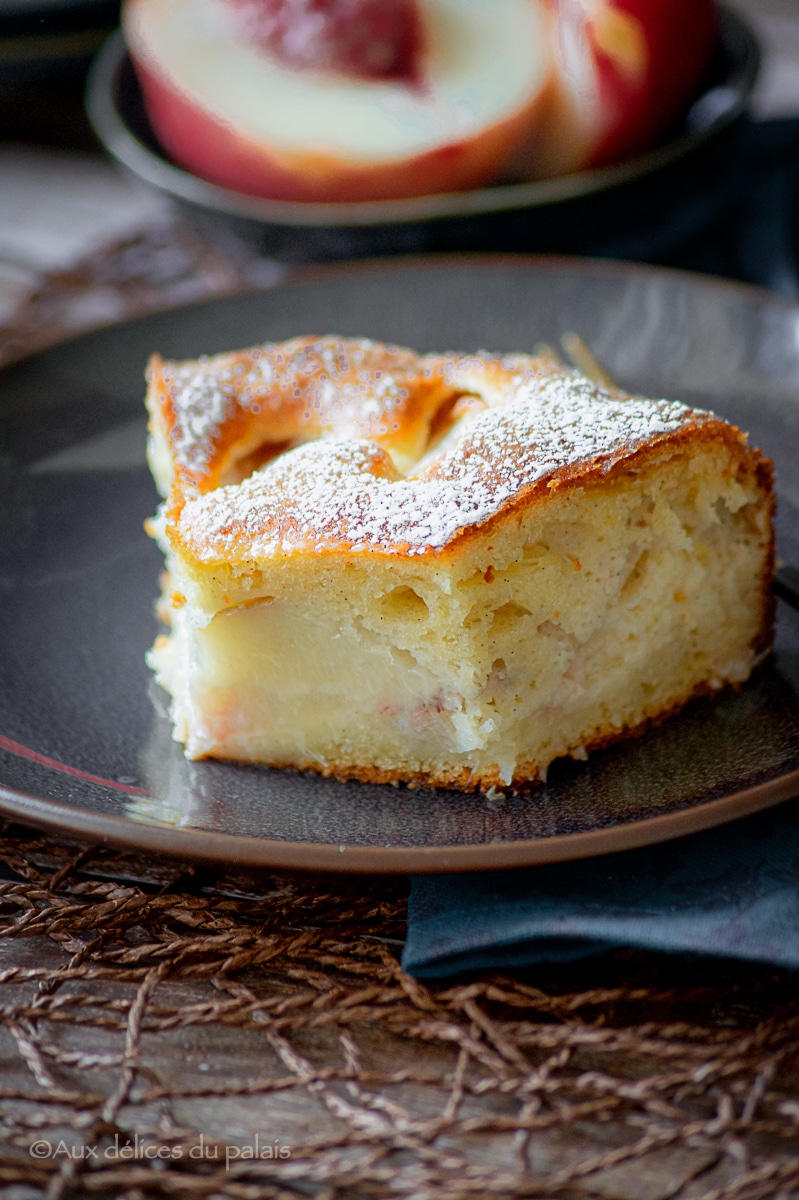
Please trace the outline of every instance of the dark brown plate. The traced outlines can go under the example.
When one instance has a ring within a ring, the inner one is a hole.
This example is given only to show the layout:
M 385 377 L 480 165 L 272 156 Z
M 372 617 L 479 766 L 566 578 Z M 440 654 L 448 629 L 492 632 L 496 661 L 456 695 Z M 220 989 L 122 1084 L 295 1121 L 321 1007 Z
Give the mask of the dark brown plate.
M 561 259 L 466 257 L 402 261 L 302 273 L 278 288 L 167 312 L 78 338 L 7 370 L 0 383 L 0 442 L 7 457 L 0 479 L 0 810 L 35 824 L 177 855 L 273 866 L 369 871 L 438 871 L 510 867 L 598 854 L 674 837 L 729 820 L 799 793 L 799 615 L 780 605 L 776 654 L 741 691 L 698 703 L 640 739 L 552 769 L 547 786 L 493 806 L 480 796 L 339 783 L 308 775 L 217 763 L 188 763 L 174 743 L 143 657 L 157 630 L 153 614 L 161 557 L 140 527 L 157 502 L 144 462 L 143 366 L 150 351 L 185 357 L 305 332 L 361 334 L 427 349 L 526 349 L 576 329 L 621 385 L 714 408 L 746 429 L 776 461 L 780 485 L 779 544 L 783 557 L 799 563 L 799 307 L 746 287 L 649 268 Z

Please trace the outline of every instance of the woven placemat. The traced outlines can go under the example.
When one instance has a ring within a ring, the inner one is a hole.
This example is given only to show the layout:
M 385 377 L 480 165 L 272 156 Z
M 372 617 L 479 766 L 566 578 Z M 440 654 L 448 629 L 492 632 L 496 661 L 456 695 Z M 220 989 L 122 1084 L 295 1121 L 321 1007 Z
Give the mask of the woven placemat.
M 447 984 L 422 986 L 399 968 L 405 905 L 405 881 L 314 876 L 281 877 L 156 860 L 7 826 L 0 830 L 0 857 L 13 877 L 0 884 L 0 1111 L 4 1131 L 0 1189 L 9 1200 L 83 1196 L 276 1198 L 525 1196 L 617 1200 L 748 1200 L 799 1195 L 799 1016 L 794 975 L 735 963 L 626 952 L 509 977 L 495 973 Z

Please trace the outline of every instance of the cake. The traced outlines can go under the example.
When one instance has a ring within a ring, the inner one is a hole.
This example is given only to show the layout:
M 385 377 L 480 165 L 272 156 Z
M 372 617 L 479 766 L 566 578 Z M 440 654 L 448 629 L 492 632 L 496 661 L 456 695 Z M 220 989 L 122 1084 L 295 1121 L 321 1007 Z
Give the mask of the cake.
M 743 683 L 772 641 L 773 503 L 771 463 L 734 427 L 712 413 L 599 386 L 548 357 L 487 354 L 426 354 L 365 340 L 310 336 L 188 362 L 151 361 L 148 372 L 149 460 L 164 501 L 149 528 L 167 556 L 160 614 L 171 626 L 151 650 L 149 662 L 172 699 L 174 735 L 192 759 L 212 757 L 317 771 L 337 778 L 487 791 L 545 780 L 548 764 L 562 756 L 576 757 L 644 729 L 700 694 Z

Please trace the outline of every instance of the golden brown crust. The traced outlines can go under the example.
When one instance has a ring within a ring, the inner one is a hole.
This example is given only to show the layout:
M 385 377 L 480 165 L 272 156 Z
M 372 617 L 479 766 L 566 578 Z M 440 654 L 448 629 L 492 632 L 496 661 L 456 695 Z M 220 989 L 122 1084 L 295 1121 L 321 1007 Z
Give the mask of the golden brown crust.
M 277 554 L 363 552 L 396 555 L 441 554 L 558 489 L 612 481 L 686 447 L 726 445 L 739 469 L 766 481 L 769 467 L 738 430 L 711 414 L 666 401 L 652 401 L 597 386 L 548 359 L 517 355 L 415 355 L 412 351 L 365 341 L 311 337 L 181 365 L 151 362 L 149 398 L 154 433 L 167 448 L 173 480 L 167 510 L 167 534 L 175 552 L 201 565 L 251 563 Z
M 341 436 L 371 438 L 388 451 L 403 457 L 418 458 L 446 385 L 434 361 L 421 358 L 413 351 L 360 339 L 308 336 L 190 362 L 167 362 L 155 354 L 148 365 L 149 407 L 161 422 L 170 447 L 177 480 L 190 493 L 204 493 L 227 481 L 225 474 L 257 444 L 281 449 L 336 433 Z
M 379 447 L 322 446 L 310 464 L 291 463 L 304 469 L 284 474 L 281 463 L 272 475 L 257 475 L 236 488 L 187 502 L 170 511 L 172 548 L 201 564 L 246 563 L 273 556 L 312 552 L 316 555 L 374 553 L 396 556 L 440 555 L 458 552 L 471 539 L 538 503 L 546 502 L 554 491 L 623 481 L 625 477 L 643 471 L 664 457 L 678 455 L 683 447 L 694 452 L 702 447 L 725 446 L 737 471 L 756 477 L 763 456 L 747 444 L 739 430 L 708 414 L 693 420 L 687 418 L 677 431 L 652 435 L 646 443 L 626 445 L 558 465 L 535 478 L 535 444 L 526 458 L 501 442 L 492 447 L 493 459 L 482 458 L 477 471 L 470 470 L 471 446 L 461 447 L 450 478 L 436 476 L 437 463 L 422 477 L 402 479 Z M 377 480 L 399 486 L 381 488 Z

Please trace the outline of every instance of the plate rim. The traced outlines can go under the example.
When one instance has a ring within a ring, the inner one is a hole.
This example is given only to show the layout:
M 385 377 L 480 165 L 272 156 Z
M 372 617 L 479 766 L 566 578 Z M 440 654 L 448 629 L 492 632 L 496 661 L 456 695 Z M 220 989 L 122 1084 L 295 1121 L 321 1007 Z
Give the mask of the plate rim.
M 424 874 L 511 869 L 596 857 L 680 838 L 750 815 L 799 795 L 798 769 L 678 811 L 597 829 L 536 839 L 428 846 L 366 846 L 260 838 L 135 819 L 50 799 L 7 786 L 0 778 L 0 815 L 63 835 L 90 838 L 108 844 L 202 862 L 220 862 L 290 871 L 320 870 L 335 873 L 370 874 Z M 549 268 L 584 277 L 585 273 L 609 276 L 663 276 L 696 288 L 739 294 L 760 305 L 766 304 L 799 314 L 799 303 L 751 284 L 683 270 L 620 260 L 588 259 L 575 256 L 514 253 L 450 253 L 437 255 L 412 255 L 315 265 L 291 269 L 285 279 L 269 287 L 205 299 L 163 310 L 162 314 L 190 313 L 199 306 L 220 304 L 344 276 L 404 271 L 418 272 L 459 267 Z M 66 338 L 10 363 L 0 375 L 77 342 L 106 335 L 115 329 L 159 318 L 161 309 Z
M 581 833 L 515 841 L 428 846 L 361 846 L 253 838 L 188 827 L 138 821 L 77 806 L 70 806 L 0 785 L 0 815 L 63 835 L 97 839 L 105 844 L 146 851 L 173 858 L 279 870 L 382 875 L 448 874 L 533 867 L 604 856 L 662 843 L 715 828 L 790 800 L 799 794 L 799 769 L 777 778 L 680 811 Z M 68 827 L 59 819 L 66 811 L 72 819 Z
M 54 341 L 10 359 L 0 365 L 0 384 L 4 375 L 22 367 L 30 359 L 43 358 L 64 348 L 105 335 L 114 330 L 145 323 L 171 314 L 237 301 L 246 296 L 267 295 L 285 288 L 299 287 L 340 274 L 377 274 L 423 268 L 446 268 L 460 265 L 472 268 L 504 266 L 530 269 L 538 267 L 583 273 L 651 276 L 658 275 L 694 286 L 698 284 L 709 289 L 739 293 L 742 298 L 795 312 L 799 319 L 799 300 L 772 291 L 761 285 L 704 272 L 622 258 L 594 257 L 547 252 L 501 251 L 448 251 L 427 253 L 422 251 L 407 254 L 373 255 L 363 258 L 297 265 L 284 263 L 287 272 L 273 283 L 195 299 L 74 332 L 65 333 Z

